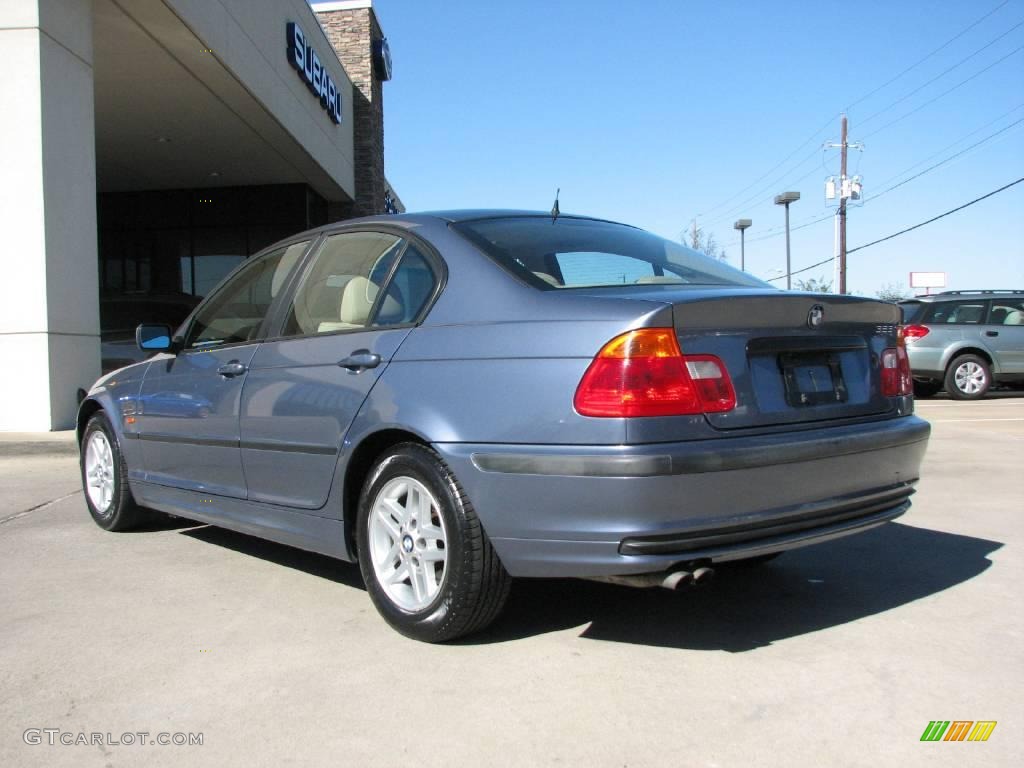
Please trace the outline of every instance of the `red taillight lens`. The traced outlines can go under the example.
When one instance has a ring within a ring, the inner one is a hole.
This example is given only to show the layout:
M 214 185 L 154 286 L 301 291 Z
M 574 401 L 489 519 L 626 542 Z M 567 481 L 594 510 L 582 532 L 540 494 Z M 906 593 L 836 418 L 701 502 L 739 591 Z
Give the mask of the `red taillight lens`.
M 922 325 L 908 325 L 902 327 L 902 336 L 906 342 L 911 343 L 927 335 L 930 331 L 929 327 Z
M 881 357 L 881 386 L 883 395 L 889 397 L 908 395 L 913 393 L 913 386 L 910 366 L 905 346 L 899 345 L 895 348 L 888 348 L 883 351 Z
M 735 405 L 735 393 L 726 369 L 718 358 L 708 355 L 683 356 L 672 328 L 639 329 L 620 335 L 605 345 L 586 371 L 576 391 L 574 406 L 581 415 L 597 417 L 633 417 L 687 415 L 731 410 Z

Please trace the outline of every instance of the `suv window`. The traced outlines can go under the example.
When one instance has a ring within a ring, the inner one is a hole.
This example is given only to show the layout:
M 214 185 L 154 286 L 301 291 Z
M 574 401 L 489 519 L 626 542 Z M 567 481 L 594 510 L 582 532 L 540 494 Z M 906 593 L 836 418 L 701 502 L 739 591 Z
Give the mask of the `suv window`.
M 998 325 L 1024 325 L 1024 299 L 996 299 L 992 301 L 992 307 L 988 322 L 989 324 Z
M 931 305 L 925 313 L 921 321 L 925 324 L 979 324 L 984 322 L 986 315 L 987 301 L 960 301 L 938 302 Z
M 320 334 L 364 328 L 369 324 L 381 287 L 386 281 L 404 244 L 401 238 L 391 234 L 370 232 L 349 232 L 334 235 L 328 238 L 303 278 L 293 300 L 282 335 L 287 336 Z M 389 294 L 382 302 L 378 314 L 383 319 L 401 315 L 401 308 L 395 305 L 394 298 Z
M 185 344 L 186 348 L 201 348 L 248 341 L 255 339 L 274 298 L 281 289 L 289 274 L 308 245 L 306 241 L 278 249 L 258 258 L 244 267 L 216 291 L 200 310 L 192 324 Z
M 902 315 L 902 322 L 905 324 L 915 323 L 917 317 L 925 306 L 921 302 L 913 301 L 905 301 L 899 303 Z

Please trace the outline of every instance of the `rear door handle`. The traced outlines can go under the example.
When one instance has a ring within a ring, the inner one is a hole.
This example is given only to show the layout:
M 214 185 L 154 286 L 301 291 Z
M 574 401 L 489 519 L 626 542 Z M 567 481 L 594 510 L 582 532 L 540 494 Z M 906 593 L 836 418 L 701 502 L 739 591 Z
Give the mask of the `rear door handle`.
M 221 366 L 217 370 L 218 374 L 226 378 L 232 378 L 246 373 L 247 367 L 236 359 L 235 361 L 231 361 Z
M 338 362 L 339 366 L 345 368 L 351 372 L 357 372 L 379 366 L 381 362 L 381 356 L 364 349 L 354 352 L 349 356 Z
M 991 337 L 997 337 L 1000 333 L 997 331 L 990 330 L 985 332 L 985 335 Z

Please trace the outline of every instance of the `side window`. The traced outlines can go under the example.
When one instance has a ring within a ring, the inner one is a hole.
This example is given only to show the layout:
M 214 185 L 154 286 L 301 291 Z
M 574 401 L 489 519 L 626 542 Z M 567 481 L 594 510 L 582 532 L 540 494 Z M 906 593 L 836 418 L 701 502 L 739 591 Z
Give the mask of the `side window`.
M 321 334 L 363 328 L 367 326 L 380 289 L 390 273 L 404 241 L 394 235 L 370 232 L 348 232 L 334 235 L 327 239 L 304 277 L 296 293 L 283 330 L 284 336 Z
M 407 324 L 413 322 L 421 312 L 434 290 L 436 279 L 428 261 L 414 245 L 410 244 L 403 255 L 374 323 L 375 326 Z
M 202 348 L 254 340 L 273 300 L 301 255 L 308 245 L 308 241 L 276 250 L 248 264 L 229 281 L 216 291 L 200 310 L 192 324 L 185 344 L 186 348 Z
M 969 301 L 937 302 L 931 306 L 921 322 L 927 324 L 978 324 L 983 322 L 986 315 L 987 301 Z
M 1017 300 L 1003 299 L 998 299 L 993 301 L 992 311 L 988 323 L 996 325 L 1024 325 L 1024 299 Z

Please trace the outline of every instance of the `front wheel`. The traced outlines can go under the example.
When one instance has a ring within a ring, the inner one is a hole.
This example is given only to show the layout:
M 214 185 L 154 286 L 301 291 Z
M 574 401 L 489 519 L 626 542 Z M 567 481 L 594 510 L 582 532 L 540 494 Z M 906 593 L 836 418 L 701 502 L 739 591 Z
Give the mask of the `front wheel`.
M 386 621 L 403 635 L 427 642 L 440 642 L 482 630 L 498 616 L 508 596 L 510 579 L 493 549 L 470 502 L 455 476 L 436 453 L 420 444 L 408 443 L 396 446 L 378 461 L 365 484 L 360 498 L 357 525 L 357 547 L 361 572 L 374 605 Z
M 981 399 L 988 391 L 992 382 L 992 375 L 987 361 L 976 355 L 967 354 L 956 358 L 948 367 L 945 379 L 945 389 L 952 398 L 960 400 L 972 400 Z
M 133 528 L 149 519 L 148 513 L 136 505 L 127 483 L 127 469 L 113 430 L 105 414 L 100 410 L 91 417 L 84 432 L 81 445 L 81 472 L 86 501 L 90 514 L 98 526 L 109 531 L 121 531 Z

